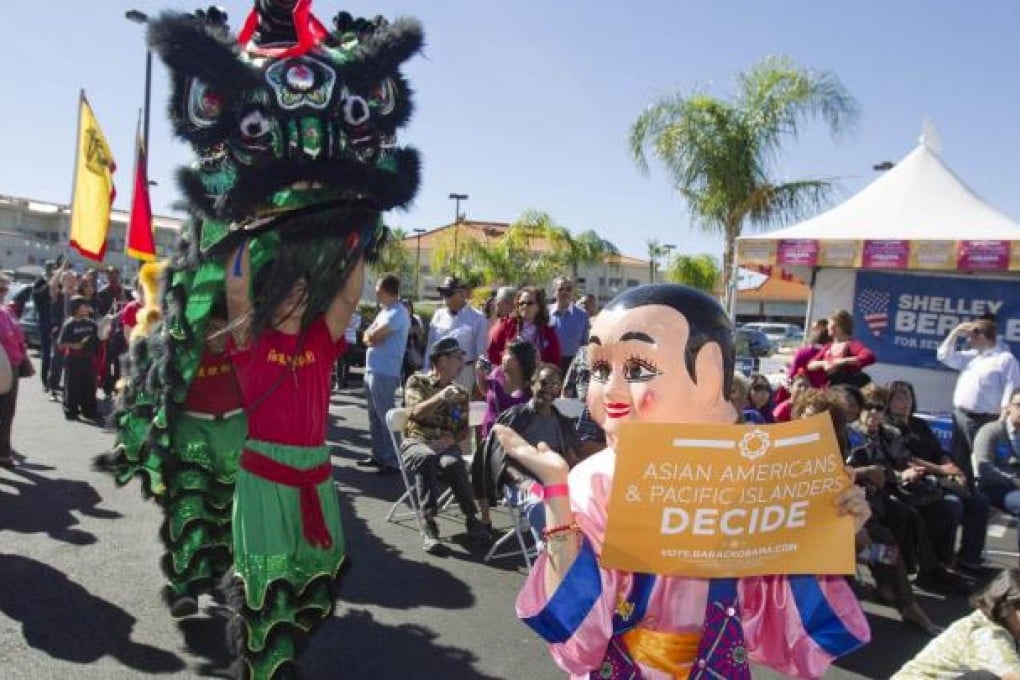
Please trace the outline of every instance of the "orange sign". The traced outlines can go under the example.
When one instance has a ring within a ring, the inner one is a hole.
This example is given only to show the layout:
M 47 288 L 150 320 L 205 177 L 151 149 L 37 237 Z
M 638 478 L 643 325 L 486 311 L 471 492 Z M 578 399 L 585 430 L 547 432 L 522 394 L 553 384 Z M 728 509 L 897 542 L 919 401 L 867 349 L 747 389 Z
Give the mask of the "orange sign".
M 693 577 L 735 577 L 774 574 L 852 574 L 855 563 L 852 517 L 837 515 L 836 496 L 851 483 L 843 464 L 830 417 L 823 415 L 770 426 L 626 423 L 621 427 L 602 558 L 604 566 L 629 571 Z

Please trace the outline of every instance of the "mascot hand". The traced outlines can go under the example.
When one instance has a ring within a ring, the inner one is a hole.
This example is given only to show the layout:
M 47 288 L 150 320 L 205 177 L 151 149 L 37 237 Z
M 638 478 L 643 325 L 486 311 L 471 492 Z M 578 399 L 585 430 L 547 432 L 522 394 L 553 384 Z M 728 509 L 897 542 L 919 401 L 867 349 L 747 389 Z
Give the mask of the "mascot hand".
M 569 470 L 568 464 L 562 455 L 552 450 L 543 442 L 539 443 L 538 447 L 532 446 L 511 428 L 497 424 L 493 428 L 505 453 L 533 473 L 544 486 L 566 482 Z
M 840 515 L 851 515 L 854 520 L 854 525 L 855 533 L 861 530 L 864 525 L 871 515 L 871 511 L 865 496 L 865 491 L 863 487 L 852 484 L 839 494 L 836 500 Z

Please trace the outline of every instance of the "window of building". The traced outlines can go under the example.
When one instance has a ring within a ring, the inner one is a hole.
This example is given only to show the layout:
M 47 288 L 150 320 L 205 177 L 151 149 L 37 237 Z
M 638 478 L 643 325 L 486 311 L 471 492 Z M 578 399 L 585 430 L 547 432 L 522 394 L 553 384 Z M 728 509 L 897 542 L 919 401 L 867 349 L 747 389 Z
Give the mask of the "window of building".
M 641 283 L 636 279 L 627 279 L 627 287 L 637 287 Z

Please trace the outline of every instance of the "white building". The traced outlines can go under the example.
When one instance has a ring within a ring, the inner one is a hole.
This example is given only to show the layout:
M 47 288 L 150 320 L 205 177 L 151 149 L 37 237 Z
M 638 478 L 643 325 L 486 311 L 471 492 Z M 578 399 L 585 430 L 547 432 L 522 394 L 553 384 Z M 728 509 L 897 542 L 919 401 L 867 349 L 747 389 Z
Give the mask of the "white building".
M 63 254 L 78 268 L 96 266 L 95 262 L 83 258 L 69 244 L 70 206 L 31 199 L 0 195 L 0 270 L 14 270 L 29 265 L 40 265 Z M 129 212 L 115 209 L 111 213 L 105 258 L 103 264 L 117 266 L 128 278 L 137 271 L 140 261 L 128 258 L 124 252 Z M 155 238 L 158 256 L 163 257 L 169 255 L 175 246 L 183 219 L 175 217 L 154 216 Z

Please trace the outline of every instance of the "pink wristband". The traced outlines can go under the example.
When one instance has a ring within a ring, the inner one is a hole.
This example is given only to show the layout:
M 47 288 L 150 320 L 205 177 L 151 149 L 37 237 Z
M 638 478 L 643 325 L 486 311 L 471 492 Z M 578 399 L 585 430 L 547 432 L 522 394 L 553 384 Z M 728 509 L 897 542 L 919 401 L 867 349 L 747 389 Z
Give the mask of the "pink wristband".
M 568 484 L 562 483 L 546 486 L 536 484 L 532 487 L 531 494 L 542 500 L 548 500 L 552 498 L 570 495 Z

